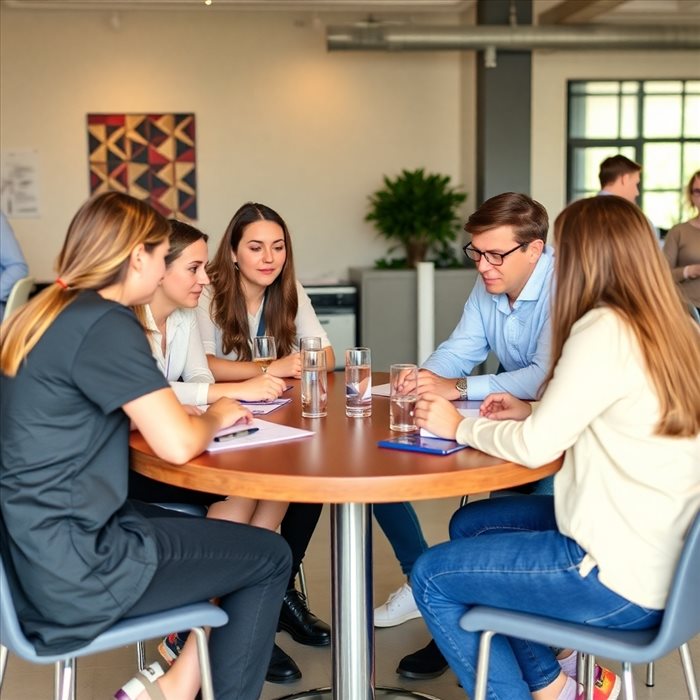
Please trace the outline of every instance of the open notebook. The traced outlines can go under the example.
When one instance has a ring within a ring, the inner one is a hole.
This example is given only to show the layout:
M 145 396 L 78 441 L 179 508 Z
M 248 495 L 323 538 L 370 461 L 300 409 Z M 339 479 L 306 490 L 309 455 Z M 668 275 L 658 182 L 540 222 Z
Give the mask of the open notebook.
M 252 423 L 248 425 L 233 426 L 220 430 L 215 437 L 231 435 L 231 438 L 220 441 L 212 441 L 205 450 L 209 452 L 216 452 L 293 440 L 312 436 L 315 432 L 278 424 L 255 418 Z M 258 428 L 255 432 L 249 433 L 250 428 Z M 237 436 L 237 432 L 242 433 Z

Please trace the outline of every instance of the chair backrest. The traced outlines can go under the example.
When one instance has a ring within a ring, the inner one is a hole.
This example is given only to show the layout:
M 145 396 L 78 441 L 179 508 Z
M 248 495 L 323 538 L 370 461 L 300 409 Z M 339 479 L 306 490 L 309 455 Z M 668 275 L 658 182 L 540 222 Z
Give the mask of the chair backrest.
M 34 285 L 34 277 L 25 277 L 18 280 L 13 286 L 7 299 L 5 306 L 4 314 L 3 318 L 8 318 L 15 310 L 23 305 L 28 299 L 31 291 Z
M 700 632 L 700 513 L 698 513 L 690 527 L 673 580 L 659 632 L 653 645 L 669 651 L 686 642 Z
M 37 656 L 35 649 L 26 637 L 20 626 L 10 588 L 7 574 L 4 563 L 0 556 L 0 643 L 21 658 L 37 663 L 48 663 Z

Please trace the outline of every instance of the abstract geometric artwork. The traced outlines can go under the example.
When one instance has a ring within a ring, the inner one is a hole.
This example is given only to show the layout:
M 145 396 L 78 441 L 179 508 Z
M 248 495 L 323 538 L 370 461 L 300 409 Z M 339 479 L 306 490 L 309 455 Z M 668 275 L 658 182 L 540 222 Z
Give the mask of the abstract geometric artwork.
M 87 114 L 91 195 L 109 191 L 120 191 L 146 201 L 155 209 L 167 217 L 174 216 L 187 220 L 197 219 L 195 143 L 195 114 Z

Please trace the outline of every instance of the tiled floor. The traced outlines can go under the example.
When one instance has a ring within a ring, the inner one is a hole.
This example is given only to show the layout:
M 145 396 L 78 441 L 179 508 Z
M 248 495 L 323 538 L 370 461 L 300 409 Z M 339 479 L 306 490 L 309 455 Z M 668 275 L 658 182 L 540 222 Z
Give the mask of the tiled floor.
M 437 679 L 426 681 L 406 681 L 395 675 L 395 667 L 402 656 L 423 646 L 429 637 L 420 618 L 395 628 L 377 629 L 376 634 L 376 676 L 378 685 L 398 686 L 436 696 L 442 700 L 455 700 L 466 697 L 449 671 Z M 78 700 L 104 700 L 112 697 L 115 690 L 134 673 L 135 655 L 133 647 L 124 649 L 79 660 L 78 676 Z M 306 689 L 330 685 L 330 649 L 305 647 L 293 642 L 289 636 L 283 633 L 278 635 L 278 642 L 298 663 L 304 675 L 302 680 L 286 686 L 266 684 L 261 699 L 270 700 Z M 330 599 L 328 561 L 329 523 L 326 507 L 311 545 L 305 564 L 313 610 L 327 621 L 330 616 Z M 10 656 L 1 700 L 49 700 L 52 696 L 52 667 L 32 666 Z M 644 684 L 644 668 L 636 668 L 638 700 L 686 700 L 687 694 L 678 657 L 675 653 L 657 663 L 655 688 L 649 689 Z M 381 602 L 401 583 L 400 570 L 382 533 L 375 527 L 374 537 L 375 585 L 375 600 Z M 449 502 L 443 500 L 417 503 L 416 507 L 429 544 L 446 540 L 448 514 L 457 508 L 457 501 Z M 700 636 L 690 644 L 696 669 L 700 668 Z M 155 645 L 149 644 L 148 659 L 155 660 Z

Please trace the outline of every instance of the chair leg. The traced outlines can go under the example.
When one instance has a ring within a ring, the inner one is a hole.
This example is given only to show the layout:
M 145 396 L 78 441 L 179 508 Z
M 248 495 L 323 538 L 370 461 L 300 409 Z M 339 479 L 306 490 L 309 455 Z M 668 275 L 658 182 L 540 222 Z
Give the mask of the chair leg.
M 75 659 L 69 658 L 56 663 L 55 692 L 55 697 L 58 700 L 75 700 L 76 686 L 76 664 Z
M 201 690 L 202 700 L 215 700 L 213 689 L 213 684 L 208 649 L 208 637 L 202 627 L 195 627 L 190 631 L 196 635 L 197 650 L 200 669 L 201 683 Z
M 138 641 L 136 644 L 136 651 L 137 663 L 138 671 L 142 671 L 146 668 L 145 655 L 145 645 L 143 641 Z
M 308 592 L 306 579 L 303 565 L 302 561 L 299 566 L 298 575 L 297 575 L 299 582 L 301 592 L 308 603 Z
M 587 654 L 585 662 L 585 686 L 586 692 L 585 696 L 586 700 L 594 700 L 594 689 L 595 683 L 594 679 L 595 661 L 595 656 L 591 654 Z
M 576 677 L 577 683 L 585 687 L 585 659 L 586 655 L 580 652 L 577 652 Z
M 622 662 L 624 696 L 625 700 L 636 700 L 636 696 L 632 672 L 632 665 L 628 662 Z
M 8 649 L 4 646 L 0 644 L 0 691 L 2 688 L 7 662 L 8 654 Z
M 61 700 L 62 675 L 63 671 L 63 666 L 61 661 L 54 663 L 54 700 Z
M 689 697 L 690 700 L 700 700 L 700 696 L 689 649 L 688 642 L 679 647 L 679 652 L 683 669 Z
M 473 700 L 486 700 L 486 692 L 488 676 L 488 671 L 490 652 L 490 646 L 491 640 L 495 633 L 491 631 L 482 631 L 480 641 L 478 657 L 477 672 L 474 696 Z
M 654 666 L 654 661 L 647 663 L 646 672 L 646 676 L 645 683 L 647 687 L 654 687 L 655 683 L 654 672 L 655 671 Z

